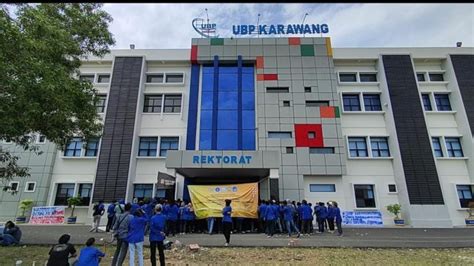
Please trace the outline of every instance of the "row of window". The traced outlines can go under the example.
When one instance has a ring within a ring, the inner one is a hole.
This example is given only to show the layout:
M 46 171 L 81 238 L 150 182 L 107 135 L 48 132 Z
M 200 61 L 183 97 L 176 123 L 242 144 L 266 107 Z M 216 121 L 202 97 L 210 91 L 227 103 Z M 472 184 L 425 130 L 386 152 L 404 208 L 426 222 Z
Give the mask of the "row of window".
M 390 153 L 388 143 L 388 137 L 375 137 L 371 136 L 369 137 L 348 137 L 349 149 L 349 157 L 390 157 Z M 367 142 L 370 142 L 370 145 L 367 145 Z
M 422 98 L 423 106 L 425 111 L 433 111 L 432 103 L 433 101 L 432 99 L 434 98 L 435 105 L 436 107 L 436 111 L 452 111 L 452 110 L 449 98 L 449 94 L 445 93 L 422 93 Z
M 352 72 L 339 72 L 339 83 L 352 82 L 377 82 L 377 77 L 376 73 Z M 433 82 L 444 82 L 444 77 L 443 73 L 435 72 L 417 72 L 417 80 L 420 82 L 424 82 L 428 81 Z
M 435 156 L 436 157 L 464 157 L 460 139 L 459 137 L 432 137 L 432 143 Z M 443 147 L 442 143 L 446 144 Z M 444 139 L 444 141 L 441 140 Z
M 92 192 L 92 183 L 81 183 L 77 184 L 73 183 L 57 183 L 56 197 L 55 195 L 54 205 L 59 206 L 68 206 L 67 199 L 71 197 L 77 197 L 81 198 L 81 203 L 76 206 L 89 206 L 91 198 Z
M 146 74 L 146 83 L 171 84 L 183 84 L 184 82 L 184 73 L 148 73 L 150 74 Z
M 82 139 L 84 138 L 79 137 L 75 137 L 70 140 L 66 146 L 65 150 L 64 151 L 64 156 L 67 157 L 93 157 L 97 156 L 98 151 L 99 147 L 99 138 L 92 138 L 86 141 Z
M 45 144 L 46 142 L 46 136 L 41 134 L 30 134 L 25 136 L 29 138 L 29 142 L 31 143 L 40 144 Z M 7 144 L 11 144 L 13 143 L 12 140 L 8 139 L 0 139 L 0 143 Z
M 88 81 L 92 83 L 101 83 L 103 84 L 110 83 L 110 74 L 83 74 L 79 76 L 79 79 L 82 81 Z
M 168 150 L 179 150 L 179 137 L 140 137 L 138 156 L 147 157 L 156 157 L 158 151 L 159 157 L 166 157 Z M 158 149 L 158 140 L 160 141 L 159 150 Z
M 335 148 L 333 147 L 310 147 L 309 149 L 309 153 L 312 154 L 334 154 L 335 152 Z M 286 153 L 289 154 L 293 154 L 294 152 L 294 148 L 292 147 L 286 147 Z
M 18 192 L 19 190 L 20 182 L 18 181 L 11 181 L 8 186 L 9 186 L 8 192 Z M 24 192 L 35 192 L 36 186 L 36 182 L 26 182 Z
M 150 95 L 145 95 L 143 113 L 181 113 L 182 95 L 180 94 L 148 94 Z M 98 113 L 105 113 L 107 95 L 96 95 L 99 99 L 96 105 L 96 109 Z
M 428 81 L 427 77 L 428 77 L 430 82 L 443 82 L 444 80 L 444 76 L 442 73 L 430 72 L 417 72 L 417 80 L 420 82 L 424 82 Z
M 367 93 L 346 93 L 342 94 L 343 100 L 343 110 L 346 111 L 382 111 L 381 103 L 379 94 Z M 361 107 L 361 102 L 365 103 Z

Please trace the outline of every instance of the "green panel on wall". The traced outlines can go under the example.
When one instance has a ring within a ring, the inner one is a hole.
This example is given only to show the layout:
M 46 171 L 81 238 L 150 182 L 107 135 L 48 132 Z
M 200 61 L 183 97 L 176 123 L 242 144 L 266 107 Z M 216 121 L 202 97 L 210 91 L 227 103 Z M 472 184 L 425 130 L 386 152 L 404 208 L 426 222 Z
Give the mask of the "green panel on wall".
M 315 56 L 314 47 L 313 45 L 302 45 L 300 46 L 301 52 L 301 56 Z
M 336 118 L 340 118 L 340 112 L 339 107 L 336 106 L 335 109 L 335 116 Z
M 224 45 L 224 39 L 222 38 L 211 38 L 210 44 L 213 45 Z

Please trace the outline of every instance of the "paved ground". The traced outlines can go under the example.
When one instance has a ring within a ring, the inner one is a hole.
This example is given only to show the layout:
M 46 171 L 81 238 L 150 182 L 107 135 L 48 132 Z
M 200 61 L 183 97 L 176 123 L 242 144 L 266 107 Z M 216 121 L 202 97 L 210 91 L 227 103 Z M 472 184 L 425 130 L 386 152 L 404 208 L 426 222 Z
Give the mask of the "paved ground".
M 303 247 L 358 247 L 385 248 L 392 247 L 396 248 L 400 247 L 407 248 L 447 248 L 474 247 L 474 228 L 451 228 L 447 229 L 425 228 L 344 228 L 344 237 L 338 237 L 334 234 L 327 233 L 301 237 L 300 239 L 295 240 L 295 245 Z M 90 226 L 80 225 L 19 225 L 23 232 L 22 241 L 25 244 L 54 244 L 62 234 L 67 233 L 71 235 L 71 243 L 76 244 L 84 244 L 88 237 L 95 237 L 97 240 L 101 238 L 110 239 L 106 233 L 89 233 Z M 289 245 L 290 239 L 285 235 L 268 238 L 263 234 L 231 234 L 231 246 L 248 247 L 284 247 Z M 202 246 L 212 247 L 215 246 L 223 246 L 225 241 L 223 235 L 193 234 L 187 234 L 168 238 L 168 240 L 174 241 L 178 240 L 184 245 L 196 243 Z M 148 238 L 146 237 L 145 245 L 148 245 Z

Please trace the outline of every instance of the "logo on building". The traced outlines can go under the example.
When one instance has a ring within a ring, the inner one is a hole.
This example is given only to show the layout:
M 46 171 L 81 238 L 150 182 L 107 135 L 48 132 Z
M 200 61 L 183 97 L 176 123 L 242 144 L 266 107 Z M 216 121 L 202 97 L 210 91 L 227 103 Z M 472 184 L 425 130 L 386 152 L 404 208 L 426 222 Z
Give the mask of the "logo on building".
M 194 30 L 202 36 L 208 38 L 216 38 L 220 36 L 216 34 L 216 24 L 214 23 L 210 24 L 208 19 L 207 21 L 204 19 L 200 18 L 196 18 L 192 20 L 192 25 L 194 29 Z

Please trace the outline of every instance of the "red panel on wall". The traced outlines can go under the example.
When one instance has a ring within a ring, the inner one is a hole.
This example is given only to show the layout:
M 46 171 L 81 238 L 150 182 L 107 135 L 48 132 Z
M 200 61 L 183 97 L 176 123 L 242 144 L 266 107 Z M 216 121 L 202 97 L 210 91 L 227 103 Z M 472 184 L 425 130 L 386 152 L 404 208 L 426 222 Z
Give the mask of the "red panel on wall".
M 278 74 L 264 74 L 264 80 L 278 80 Z
M 197 64 L 198 47 L 197 45 L 192 45 L 191 52 L 191 63 L 193 64 Z
M 259 69 L 264 67 L 264 61 L 263 56 L 257 56 L 256 59 L 256 68 Z
M 289 45 L 300 45 L 300 38 L 298 37 L 292 37 L 288 38 Z
M 324 147 L 322 125 L 320 124 L 295 124 L 295 141 L 296 147 Z

